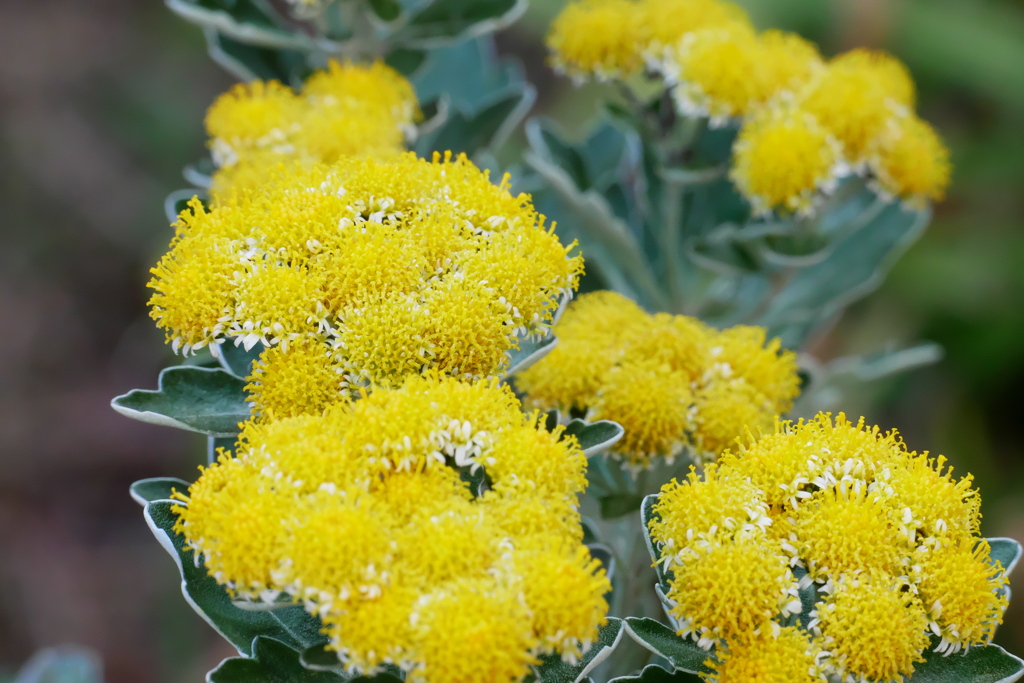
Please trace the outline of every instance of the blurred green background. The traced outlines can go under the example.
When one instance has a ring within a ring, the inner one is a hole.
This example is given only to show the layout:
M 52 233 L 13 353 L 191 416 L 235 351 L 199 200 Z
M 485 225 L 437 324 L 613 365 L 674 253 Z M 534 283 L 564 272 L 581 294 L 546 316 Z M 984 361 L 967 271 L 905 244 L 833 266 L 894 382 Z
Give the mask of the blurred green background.
M 166 193 L 183 186 L 179 169 L 203 154 L 202 116 L 210 101 L 232 81 L 206 58 L 200 32 L 171 15 L 157 0 L 6 0 L 0 4 L 0 573 L 0 676 L 14 670 L 38 647 L 72 641 L 97 649 L 105 659 L 108 683 L 198 681 L 229 649 L 182 601 L 173 564 L 151 537 L 126 488 L 134 479 L 160 475 L 193 478 L 205 444 L 178 432 L 127 421 L 108 408 L 109 398 L 131 388 L 154 386 L 157 372 L 171 357 L 145 311 L 147 271 L 171 239 L 161 207 Z M 843 408 L 903 434 L 911 448 L 946 454 L 960 473 L 973 472 L 984 496 L 984 534 L 1024 539 L 1024 175 L 1024 3 L 1019 0 L 747 0 L 757 24 L 794 30 L 818 42 L 827 55 L 858 45 L 886 48 L 907 62 L 919 84 L 921 114 L 939 128 L 954 153 L 955 183 L 927 235 L 897 266 L 882 289 L 858 305 L 811 351 L 823 358 L 924 339 L 938 341 L 947 351 L 941 364 L 848 395 Z M 562 0 L 537 0 L 525 18 L 497 38 L 499 50 L 521 60 L 541 93 L 536 110 L 579 130 L 593 117 L 600 85 L 576 90 L 546 69 L 541 40 Z M 997 640 L 1019 654 L 1024 652 L 1024 599 L 1019 595 Z

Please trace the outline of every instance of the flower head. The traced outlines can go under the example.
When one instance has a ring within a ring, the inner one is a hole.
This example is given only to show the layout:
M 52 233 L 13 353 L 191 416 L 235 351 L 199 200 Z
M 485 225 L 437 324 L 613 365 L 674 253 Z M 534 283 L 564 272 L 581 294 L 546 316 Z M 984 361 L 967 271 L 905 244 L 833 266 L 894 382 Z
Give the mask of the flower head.
M 626 76 L 641 66 L 642 29 L 639 20 L 637 5 L 633 0 L 582 0 L 568 5 L 554 21 L 547 39 L 547 45 L 552 52 L 551 63 L 557 70 L 579 79 L 595 76 L 600 79 L 618 76 Z
M 913 205 L 920 206 L 929 200 L 941 200 L 950 181 L 951 168 L 948 151 L 932 127 L 914 115 L 893 118 L 876 141 L 871 157 L 871 167 L 877 178 L 879 187 L 885 192 L 909 201 Z
M 522 338 L 545 335 L 561 299 L 571 296 L 583 266 L 579 256 L 571 256 L 524 196 L 512 197 L 506 180 L 496 186 L 466 158 L 438 157 L 428 162 L 407 154 L 389 161 L 351 158 L 334 166 L 278 166 L 261 192 L 236 191 L 232 199 L 208 209 L 196 201 L 180 216 L 175 241 L 153 272 L 152 315 L 171 341 L 188 351 L 209 345 L 215 353 L 222 343 L 270 346 L 250 387 L 258 406 L 281 416 L 323 408 L 330 400 L 323 392 L 335 386 L 337 401 L 365 386 L 399 386 L 406 376 L 433 370 L 461 377 L 484 377 L 500 371 Z M 314 391 L 304 397 L 298 389 L 306 372 Z M 286 366 L 294 350 L 296 366 Z
M 992 559 L 988 542 L 978 536 L 978 497 L 969 477 L 955 480 L 942 459 L 909 452 L 897 434 L 821 413 L 811 421 L 777 422 L 774 432 L 755 437 L 705 468 L 703 478 L 692 472 L 687 481 L 664 486 L 647 527 L 658 563 L 664 565 L 681 635 L 694 634 L 705 647 L 716 647 L 707 680 L 822 680 L 823 674 L 845 682 L 898 681 L 911 674 L 935 636 L 936 651 L 950 654 L 990 642 L 1007 605 L 1005 570 Z M 750 577 L 777 560 L 795 572 L 776 605 L 771 606 L 766 586 Z M 782 626 L 792 613 L 803 611 L 808 592 L 814 597 L 806 632 L 798 625 L 789 636 Z M 782 678 L 780 653 L 791 652 L 792 678 Z M 718 586 L 729 581 L 745 590 L 731 595 Z M 719 552 L 723 554 L 719 563 L 699 564 Z M 760 624 L 753 614 L 773 615 Z M 719 599 L 709 605 L 709 594 Z
M 556 327 L 560 345 L 548 356 L 516 377 L 517 386 L 526 393 L 529 402 L 540 409 L 586 410 L 588 417 L 618 421 L 626 433 L 615 449 L 631 467 L 647 468 L 655 457 L 673 458 L 689 446 L 698 459 L 712 459 L 748 429 L 769 428 L 776 414 L 787 410 L 800 389 L 794 354 L 783 350 L 778 340 L 768 341 L 762 328 L 738 327 L 717 332 L 694 318 L 664 314 L 648 315 L 627 298 L 610 292 L 588 293 L 572 304 Z
M 794 627 L 781 628 L 771 625 L 729 644 L 728 648 L 717 651 L 715 657 L 710 661 L 711 673 L 701 675 L 702 679 L 711 683 L 748 683 L 754 681 L 761 683 L 812 683 L 823 679 L 816 661 L 816 651 L 807 634 Z
M 829 655 L 825 662 L 825 670 L 843 679 L 847 675 L 858 681 L 892 681 L 913 673 L 915 663 L 923 661 L 922 653 L 929 643 L 927 628 L 928 620 L 920 600 L 906 589 L 901 580 L 884 573 L 869 572 L 843 578 L 834 585 L 828 598 L 818 606 L 816 623 L 813 627 L 823 638 L 822 643 Z
M 334 404 L 322 413 L 245 424 L 235 459 L 223 454 L 180 499 L 177 528 L 205 562 L 208 571 L 238 598 L 260 602 L 288 597 L 322 619 L 331 645 L 352 673 L 371 673 L 387 662 L 403 667 L 411 681 L 522 681 L 539 654 L 556 652 L 569 661 L 581 657 L 605 621 L 609 580 L 582 544 L 576 498 L 585 485 L 585 459 L 576 441 L 541 427 L 538 416 L 525 415 L 511 390 L 492 380 L 469 383 L 435 375 L 409 378 L 399 389 L 378 389 L 356 402 Z M 470 489 L 463 476 L 481 473 L 488 490 Z
M 276 81 L 257 81 L 236 86 L 216 100 L 207 114 L 206 125 L 214 160 L 220 169 L 214 178 L 213 197 L 215 202 L 226 200 L 232 189 L 255 188 L 264 181 L 267 171 L 280 162 L 332 163 L 345 156 L 368 155 L 381 157 L 394 156 L 401 152 L 419 114 L 415 93 L 409 82 L 381 61 L 368 65 L 343 64 L 332 60 L 324 71 L 314 72 L 299 93 Z
M 841 148 L 835 138 L 808 113 L 797 108 L 785 107 L 767 109 L 744 125 L 735 144 L 733 166 L 730 174 L 738 189 L 751 203 L 757 213 L 766 213 L 776 208 L 789 212 L 807 213 L 811 211 L 817 198 L 833 189 L 843 169 Z

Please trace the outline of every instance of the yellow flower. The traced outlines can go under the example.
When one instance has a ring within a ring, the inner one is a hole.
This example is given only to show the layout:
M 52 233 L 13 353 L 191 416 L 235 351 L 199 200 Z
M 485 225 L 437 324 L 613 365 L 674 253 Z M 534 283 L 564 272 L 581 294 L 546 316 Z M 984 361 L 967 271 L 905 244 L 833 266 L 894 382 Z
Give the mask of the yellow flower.
M 908 200 L 911 205 L 921 207 L 929 200 L 939 201 L 944 198 L 946 189 L 950 182 L 951 168 L 948 151 L 932 127 L 914 115 L 893 118 L 879 137 L 871 157 L 871 166 L 877 177 L 879 185 L 884 192 Z
M 405 139 L 414 132 L 413 122 L 420 115 L 412 84 L 380 61 L 366 66 L 331 61 L 324 71 L 314 72 L 299 94 L 275 81 L 239 85 L 223 95 L 211 106 L 206 121 L 214 161 L 222 169 L 215 175 L 212 193 L 213 204 L 221 203 L 234 191 L 260 188 L 268 174 L 278 162 L 332 163 L 346 156 L 370 155 L 385 158 L 403 152 Z
M 529 652 L 534 640 L 530 630 L 530 615 L 528 607 L 520 598 L 518 588 L 505 585 L 491 586 L 481 581 L 457 581 L 422 598 L 413 614 L 417 636 L 415 640 L 422 664 L 408 674 L 408 680 L 428 682 L 491 683 L 498 681 L 520 681 L 528 672 L 528 666 L 537 661 Z
M 989 543 L 985 540 L 965 535 L 949 542 L 921 549 L 915 558 L 920 598 L 929 614 L 932 631 L 942 639 L 936 650 L 948 655 L 972 646 L 989 644 L 1002 621 L 1008 602 L 1007 579 L 1003 566 L 991 560 Z
M 739 327 L 717 332 L 694 318 L 664 314 L 648 315 L 624 296 L 608 292 L 595 292 L 579 297 L 555 328 L 559 343 L 554 352 L 516 377 L 516 384 L 526 394 L 528 402 L 536 408 L 585 411 L 588 418 L 613 420 L 623 425 L 626 434 L 614 449 L 633 467 L 647 467 L 654 456 L 673 458 L 689 445 L 700 459 L 714 458 L 748 429 L 768 428 L 776 415 L 789 409 L 800 388 L 795 355 L 782 349 L 777 339 L 766 343 L 766 332 L 761 328 Z
M 431 369 L 470 379 L 499 373 L 523 338 L 545 336 L 561 300 L 571 296 L 582 270 L 582 259 L 563 246 L 525 196 L 512 196 L 506 177 L 498 186 L 464 157 L 439 156 L 428 162 L 408 154 L 389 161 L 350 158 L 334 166 L 275 166 L 261 192 L 237 191 L 232 198 L 207 209 L 195 201 L 178 221 L 178 236 L 153 273 L 152 315 L 174 344 L 190 350 L 228 342 L 282 347 L 274 362 L 260 367 L 262 386 L 287 386 L 302 379 L 286 366 L 287 345 L 300 339 L 334 347 L 333 366 L 340 366 L 349 386 L 399 386 L 405 377 Z M 321 373 L 309 380 L 322 388 L 327 364 L 320 358 L 309 370 Z M 309 409 L 305 397 L 294 410 L 279 404 L 273 410 L 281 416 Z M 278 370 L 291 379 L 274 379 Z
M 915 87 L 911 74 L 905 65 L 893 56 L 883 51 L 859 48 L 838 55 L 832 62 L 837 67 L 864 70 L 874 77 L 886 94 L 899 104 L 910 108 L 914 107 L 916 98 Z
M 597 637 L 599 628 L 606 623 L 607 605 L 603 596 L 611 590 L 610 582 L 586 548 L 578 545 L 569 552 L 553 550 L 517 552 L 515 556 L 516 570 L 521 578 L 524 597 L 532 615 L 535 634 L 541 642 L 541 652 L 561 652 L 564 657 L 581 657 Z
M 817 123 L 815 118 L 803 110 L 789 107 L 767 109 L 744 125 L 735 144 L 733 165 L 730 176 L 740 191 L 751 203 L 755 212 L 763 214 L 776 209 L 786 212 L 809 213 L 820 196 L 833 190 L 838 177 L 843 171 L 840 146 L 828 131 Z
M 760 67 L 760 51 L 756 35 L 747 24 L 737 23 L 724 27 L 703 29 L 686 35 L 667 57 L 663 68 L 670 83 L 676 83 L 672 93 L 678 109 L 684 116 L 707 116 L 713 125 L 723 125 L 729 118 L 745 116 L 758 102 L 761 94 L 755 75 Z
M 583 0 L 570 4 L 555 18 L 546 42 L 551 52 L 550 62 L 554 68 L 575 78 L 582 79 L 593 76 L 602 79 L 627 76 L 641 66 L 642 42 L 643 36 L 637 4 L 631 0 Z
M 779 510 L 785 507 L 796 508 L 800 499 L 811 495 L 806 489 L 820 468 L 816 454 L 807 452 L 804 435 L 798 435 L 789 427 L 789 423 L 776 421 L 775 434 L 765 434 L 751 440 L 749 444 L 741 444 L 735 451 L 726 451 L 718 461 L 724 477 L 745 479 L 762 492 L 766 503 L 774 509 Z
M 878 570 L 894 575 L 902 574 L 911 550 L 899 530 L 897 516 L 880 500 L 866 491 L 867 486 L 841 486 L 818 492 L 795 511 L 797 546 L 800 558 L 806 562 L 809 573 L 814 578 L 820 580 L 850 572 Z
M 729 537 L 741 533 L 761 533 L 771 522 L 761 492 L 745 479 L 737 477 L 729 478 L 713 463 L 705 466 L 703 480 L 692 467 L 684 482 L 671 481 L 663 487 L 654 509 L 658 517 L 650 522 L 649 531 L 652 540 L 663 545 L 661 552 L 668 565 L 674 560 L 674 556 L 696 540 Z
M 674 46 L 687 34 L 703 29 L 724 27 L 735 24 L 751 24 L 746 11 L 738 5 L 720 0 L 640 0 L 638 6 L 644 32 L 644 39 L 655 50 L 660 47 Z
M 923 541 L 931 537 L 956 536 L 960 535 L 977 536 L 980 531 L 980 497 L 976 489 L 972 489 L 973 478 L 970 474 L 956 481 L 952 476 L 952 467 L 944 469 L 946 459 L 943 455 L 933 460 L 926 454 L 909 454 L 904 466 L 891 469 L 888 483 L 898 494 L 886 500 L 902 518 L 903 527 L 911 540 Z
M 701 673 L 701 678 L 712 683 L 808 683 L 822 680 L 816 660 L 816 649 L 803 631 L 794 627 L 766 627 L 728 644 L 726 648 L 719 649 L 710 661 L 711 673 Z
M 786 558 L 755 537 L 743 536 L 731 541 L 696 542 L 687 547 L 680 563 L 673 565 L 668 597 L 678 603 L 670 610 L 679 622 L 681 636 L 691 635 L 706 650 L 722 639 L 731 642 L 759 628 L 769 628 L 772 618 L 781 613 L 800 612 L 797 585 L 789 569 Z
M 817 609 L 816 628 L 823 636 L 822 645 L 831 655 L 823 662 L 827 672 L 845 680 L 848 674 L 853 680 L 887 681 L 898 680 L 914 672 L 914 663 L 923 661 L 922 652 L 930 644 L 927 630 L 928 618 L 920 601 L 901 581 L 883 573 L 864 573 L 836 582 L 831 594 Z
M 760 61 L 758 70 L 752 76 L 758 79 L 760 92 L 757 96 L 758 102 L 765 102 L 784 93 L 794 93 L 810 80 L 823 66 L 823 62 L 816 46 L 795 34 L 778 30 L 767 30 L 758 37 L 760 49 Z
M 577 503 L 585 484 L 586 461 L 575 439 L 546 431 L 537 415 L 525 415 L 511 390 L 494 379 L 469 383 L 431 373 L 410 378 L 397 390 L 378 389 L 357 401 L 336 403 L 317 414 L 246 423 L 236 446 L 237 459 L 224 453 L 179 500 L 177 528 L 204 560 L 212 576 L 236 595 L 257 602 L 289 598 L 322 618 L 331 644 L 351 673 L 369 673 L 389 662 L 402 667 L 412 680 L 436 683 L 457 680 L 522 680 L 538 653 L 556 652 L 569 661 L 582 656 L 605 620 L 609 579 L 583 546 Z M 462 479 L 473 473 L 485 482 L 483 494 Z
M 256 414 L 268 417 L 281 418 L 307 414 L 319 414 L 328 406 L 338 401 L 344 387 L 342 367 L 334 358 L 330 347 L 317 339 L 300 338 L 287 345 L 266 349 L 254 365 L 250 382 L 245 388 Z
M 875 141 L 895 114 L 889 102 L 890 98 L 874 69 L 860 61 L 848 62 L 833 60 L 807 88 L 801 95 L 799 101 L 800 108 L 813 116 L 820 125 L 842 143 L 844 155 L 850 163 L 859 165 L 866 161 Z

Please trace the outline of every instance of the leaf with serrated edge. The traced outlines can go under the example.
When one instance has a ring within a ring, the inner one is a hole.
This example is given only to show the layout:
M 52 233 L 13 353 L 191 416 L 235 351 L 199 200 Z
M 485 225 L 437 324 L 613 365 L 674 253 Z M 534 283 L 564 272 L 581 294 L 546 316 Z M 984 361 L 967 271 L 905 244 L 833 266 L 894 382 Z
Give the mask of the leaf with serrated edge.
M 931 650 L 924 652 L 925 662 L 916 664 L 914 674 L 904 679 L 904 683 L 1011 683 L 1020 679 L 1024 674 L 1024 661 L 996 645 L 990 645 L 983 647 L 972 647 L 967 653 L 944 656 Z
M 695 674 L 683 671 L 679 671 L 671 672 L 657 665 L 649 665 L 642 670 L 637 676 L 623 676 L 612 679 L 607 683 L 700 683 L 701 679 Z
M 539 683 L 581 683 L 588 675 L 593 670 L 610 656 L 621 640 L 623 632 L 623 623 L 620 619 L 609 617 L 608 622 L 600 631 L 597 641 L 593 643 L 590 649 L 577 665 L 571 665 L 563 661 L 558 654 L 549 655 L 541 658 L 541 663 L 533 668 Z
M 175 561 L 182 577 L 182 592 L 189 605 L 223 637 L 230 642 L 244 655 L 251 655 L 252 640 L 258 635 L 275 638 L 299 650 L 327 641 L 319 632 L 321 626 L 319 620 L 307 614 L 301 607 L 293 606 L 271 612 L 257 612 L 241 610 L 234 606 L 228 592 L 209 575 L 201 561 L 197 566 L 193 551 L 186 548 L 184 537 L 172 529 L 178 517 L 170 509 L 175 504 L 167 500 L 148 503 L 145 510 L 146 521 L 154 535 Z
M 112 400 L 111 405 L 118 412 L 130 418 L 154 424 L 173 427 L 217 437 L 232 437 L 238 434 L 238 424 L 249 419 L 251 410 L 244 393 L 245 381 L 223 370 L 186 366 L 178 366 L 164 369 L 159 375 L 158 390 L 134 390 Z
M 681 637 L 668 627 L 654 619 L 646 618 L 626 617 L 626 631 L 637 643 L 667 660 L 677 669 L 693 673 L 711 671 L 704 664 L 710 653 L 700 648 L 692 641 Z
M 607 420 L 602 420 L 594 422 L 588 422 L 578 419 L 574 419 L 568 424 L 563 432 L 563 437 L 571 435 L 576 437 L 587 458 L 604 453 L 622 438 L 625 430 L 617 423 Z
M 170 500 L 172 491 L 186 492 L 191 485 L 181 479 L 173 478 L 148 478 L 134 482 L 130 488 L 130 494 L 133 500 L 144 507 L 149 503 L 158 500 Z
M 310 670 L 303 667 L 300 658 L 300 654 L 295 649 L 276 639 L 258 635 L 253 641 L 251 649 L 253 654 L 251 658 L 230 658 L 225 660 L 207 675 L 208 683 L 338 683 L 349 680 L 348 676 L 336 673 Z

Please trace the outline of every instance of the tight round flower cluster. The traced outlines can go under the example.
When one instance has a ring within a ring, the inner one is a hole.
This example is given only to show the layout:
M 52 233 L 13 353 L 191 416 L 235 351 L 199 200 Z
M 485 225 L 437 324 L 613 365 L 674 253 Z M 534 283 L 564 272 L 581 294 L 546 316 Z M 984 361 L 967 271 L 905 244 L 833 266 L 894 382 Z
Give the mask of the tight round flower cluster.
M 605 291 L 583 295 L 571 305 L 555 329 L 560 343 L 551 354 L 515 377 L 517 387 L 525 393 L 529 404 L 545 410 L 558 409 L 570 414 L 583 414 L 589 419 L 609 419 L 622 425 L 626 433 L 614 449 L 632 469 L 649 467 L 655 457 L 673 458 L 689 447 L 697 460 L 711 460 L 747 431 L 770 428 L 776 416 L 789 410 L 800 386 L 794 353 L 781 350 L 778 339 L 767 342 L 764 328 L 739 326 L 718 332 L 694 318 L 664 314 L 650 315 L 622 295 Z
M 662 489 L 648 528 L 668 578 L 671 612 L 682 636 L 690 636 L 706 649 L 716 648 L 708 664 L 715 670 L 706 679 L 718 683 L 753 680 L 743 672 L 760 671 L 757 681 L 791 683 L 825 680 L 862 681 L 898 681 L 911 674 L 927 648 L 948 654 L 990 642 L 1008 604 L 1004 567 L 991 559 L 989 543 L 979 536 L 980 500 L 969 476 L 956 480 L 942 458 L 909 452 L 897 435 L 821 413 L 813 421 L 778 423 L 775 432 L 740 447 L 681 483 L 674 480 Z M 793 623 L 802 610 L 801 594 L 813 595 L 814 607 L 806 624 Z
M 583 544 L 577 498 L 586 486 L 586 460 L 575 438 L 545 430 L 541 415 L 524 415 L 513 393 L 492 379 L 471 383 L 434 376 L 410 378 L 400 389 L 375 391 L 359 401 L 335 406 L 320 415 L 245 424 L 237 446 L 237 458 L 224 453 L 179 500 L 177 529 L 205 562 L 207 571 L 237 599 L 271 603 L 292 600 L 322 618 L 331 646 L 351 672 L 374 672 L 387 663 L 403 668 L 411 681 L 464 683 L 523 680 L 539 655 L 557 652 L 572 662 L 586 652 L 606 620 L 609 580 Z
M 647 75 L 660 78 L 672 94 L 681 115 L 708 118 L 712 127 L 736 122 L 742 125 L 735 147 L 731 178 L 758 214 L 773 211 L 811 213 L 843 176 L 855 172 L 870 175 L 872 186 L 886 198 L 897 196 L 918 207 L 943 197 L 950 175 L 949 154 L 932 128 L 914 114 L 915 87 L 905 65 L 885 53 L 857 49 L 825 62 L 814 45 L 796 35 L 772 29 L 758 34 L 741 8 L 723 0 L 583 0 L 569 5 L 555 21 L 548 39 L 554 66 L 578 80 L 590 77 L 628 79 L 646 67 Z
M 255 368 L 249 388 L 258 414 L 280 417 L 317 412 L 363 387 L 396 387 L 406 376 L 434 369 L 453 376 L 476 378 L 499 373 L 522 339 L 545 335 L 561 301 L 571 298 L 582 269 L 582 258 L 569 253 L 524 195 L 511 195 L 507 176 L 498 186 L 463 156 L 422 160 L 408 153 L 388 161 L 348 158 L 335 165 L 282 165 L 268 170 L 261 190 L 243 190 L 208 210 L 197 198 L 180 216 L 171 248 L 153 270 L 151 314 L 174 347 L 187 353 L 207 346 L 217 356 L 222 343 L 267 347 Z
M 332 163 L 346 156 L 392 157 L 404 152 L 404 142 L 415 134 L 414 122 L 419 114 L 418 104 L 412 84 L 381 61 L 370 65 L 343 64 L 332 60 L 326 70 L 312 74 L 298 93 L 277 81 L 256 81 L 237 85 L 217 99 L 207 113 L 206 124 L 212 156 L 218 168 L 210 194 L 215 202 L 227 199 L 232 188 L 256 188 L 261 184 L 266 170 L 282 161 L 322 162 Z

